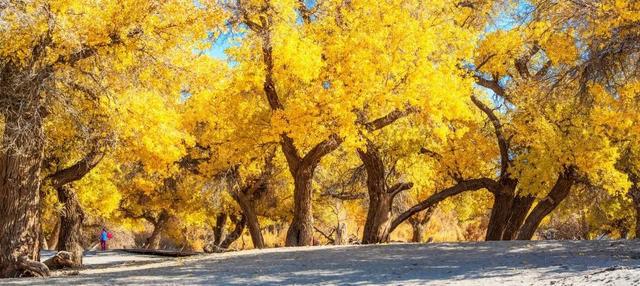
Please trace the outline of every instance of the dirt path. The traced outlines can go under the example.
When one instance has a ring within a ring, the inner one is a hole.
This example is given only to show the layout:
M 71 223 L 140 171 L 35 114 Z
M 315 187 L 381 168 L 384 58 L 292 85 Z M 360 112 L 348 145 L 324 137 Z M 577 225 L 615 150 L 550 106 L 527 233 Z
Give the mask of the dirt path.
M 1 280 L 0 284 L 21 285 L 124 285 L 270 285 L 275 284 L 384 285 L 640 285 L 640 242 L 628 241 L 563 241 L 521 242 L 510 242 L 450 243 L 432 244 L 400 244 L 364 246 L 286 248 L 207 255 L 185 258 L 170 259 L 118 253 L 84 258 L 91 269 L 82 270 L 78 275 L 43 279 Z

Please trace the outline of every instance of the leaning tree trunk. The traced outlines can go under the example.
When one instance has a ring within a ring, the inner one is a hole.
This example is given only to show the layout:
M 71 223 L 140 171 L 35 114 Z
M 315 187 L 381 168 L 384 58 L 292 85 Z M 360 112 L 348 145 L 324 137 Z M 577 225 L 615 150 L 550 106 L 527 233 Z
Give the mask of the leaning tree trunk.
M 233 217 L 232 220 L 235 224 L 234 230 L 230 233 L 227 236 L 224 240 L 219 246 L 220 248 L 224 249 L 228 249 L 231 245 L 234 242 L 239 238 L 240 238 L 246 226 L 246 222 L 247 222 L 245 217 L 241 215 L 240 219 L 237 217 Z
M 527 216 L 536 197 L 527 195 L 528 196 L 515 196 L 507 223 L 507 224 L 502 237 L 502 240 L 513 240 L 515 239 Z
M 40 173 L 43 154 L 44 138 L 41 118 L 36 109 L 41 107 L 32 102 L 28 102 L 22 107 L 30 111 L 21 111 L 19 115 L 14 110 L 5 111 L 4 116 L 5 125 L 0 154 L 0 277 L 13 277 L 27 275 L 47 276 L 49 272 L 45 264 L 39 262 L 39 236 L 40 232 L 39 219 L 39 201 Z
M 313 245 L 313 232 L 312 193 L 312 179 L 315 166 L 300 166 L 294 176 L 294 210 L 292 222 L 287 232 L 285 244 L 287 246 L 308 246 Z
M 573 178 L 565 172 L 566 173 L 560 175 L 550 192 L 546 197 L 537 204 L 526 219 L 517 237 L 518 240 L 531 240 L 535 232 L 543 219 L 559 206 L 559 205 L 569 194 L 574 182 Z
M 57 190 L 59 200 L 64 206 L 60 218 L 60 228 L 57 249 L 59 251 L 66 251 L 72 254 L 73 267 L 78 267 L 82 266 L 82 259 L 84 250 L 81 244 L 82 230 L 82 225 L 85 216 L 76 194 L 69 186 L 63 186 Z
M 241 209 L 247 224 L 254 248 L 260 249 L 265 248 L 264 241 L 254 203 L 248 198 L 246 194 L 241 191 L 231 193 L 233 197 L 239 205 Z

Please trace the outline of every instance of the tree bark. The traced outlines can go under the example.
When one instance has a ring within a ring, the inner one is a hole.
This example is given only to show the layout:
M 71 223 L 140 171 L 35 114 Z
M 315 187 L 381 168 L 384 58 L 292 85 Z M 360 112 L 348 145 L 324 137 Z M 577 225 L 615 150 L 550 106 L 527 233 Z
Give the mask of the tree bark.
M 531 240 L 535 232 L 543 219 L 550 213 L 557 208 L 562 201 L 568 196 L 573 185 L 574 184 L 573 171 L 570 169 L 560 175 L 556 182 L 547 196 L 537 204 L 526 219 L 517 237 L 518 240 Z
M 360 158 L 364 165 L 367 172 L 367 187 L 369 198 L 368 210 L 364 229 L 362 243 L 365 244 L 380 243 L 388 241 L 390 221 L 392 213 L 392 201 L 391 194 L 387 193 L 386 188 L 384 165 L 376 149 L 369 145 L 367 151 L 357 150 Z
M 72 183 L 81 179 L 93 169 L 101 160 L 103 156 L 103 152 L 99 151 L 100 147 L 97 143 L 92 146 L 92 150 L 88 153 L 80 160 L 71 166 L 58 171 L 47 177 L 52 183 L 53 187 L 57 192 L 59 202 L 63 204 L 63 209 L 60 215 L 59 223 L 57 244 L 55 249 L 67 252 L 71 254 L 71 258 L 70 262 L 72 267 L 78 267 L 82 266 L 82 258 L 84 250 L 81 244 L 82 230 L 82 225 L 85 215 L 75 192 L 70 186 Z
M 224 249 L 228 249 L 234 241 L 235 242 L 241 236 L 246 226 L 246 219 L 245 217 L 241 215 L 240 218 L 236 217 L 232 217 L 232 221 L 235 223 L 235 227 L 233 231 L 227 235 L 227 236 L 224 240 L 219 246 L 220 248 Z
M 505 230 L 502 237 L 502 240 L 514 240 L 523 224 L 525 219 L 529 213 L 532 205 L 535 200 L 535 196 L 530 196 L 516 196 L 513 201 L 512 206 Z
M 287 232 L 285 246 L 308 246 L 313 245 L 313 224 L 312 201 L 312 187 L 311 187 L 313 172 L 316 166 L 308 166 L 303 168 L 294 175 L 294 210 L 292 222 Z
M 501 240 L 508 223 L 515 197 L 515 183 L 509 179 L 505 179 L 500 181 L 502 192 L 494 193 L 494 202 L 491 213 L 486 235 L 486 241 L 492 241 Z
M 467 191 L 475 191 L 483 189 L 487 189 L 495 194 L 499 191 L 499 184 L 493 180 L 488 178 L 480 178 L 476 179 L 464 180 L 453 186 L 434 194 L 425 200 L 415 205 L 399 215 L 393 220 L 389 233 L 393 232 L 398 226 L 411 217 L 416 214 L 431 207 L 448 198 Z
M 246 194 L 242 190 L 237 192 L 233 192 L 232 196 L 241 208 L 243 214 L 243 218 L 245 218 L 252 241 L 254 248 L 260 249 L 265 248 L 264 241 L 255 207 L 255 202 L 248 198 Z
M 400 192 L 411 188 L 412 184 L 408 183 L 404 184 L 398 184 L 390 188 L 387 187 L 386 182 L 385 166 L 377 149 L 372 142 L 369 142 L 366 151 L 358 150 L 359 156 L 364 165 L 367 172 L 367 187 L 369 198 L 368 212 L 364 228 L 362 243 L 365 244 L 381 243 L 389 241 L 389 233 L 391 224 L 393 200 L 395 196 Z
M 147 238 L 146 243 L 146 249 L 152 249 L 156 250 L 160 248 L 160 244 L 162 235 L 169 219 L 170 219 L 170 215 L 166 211 L 162 211 L 158 217 L 155 221 L 150 221 L 154 228 L 151 235 Z
M 228 219 L 228 217 L 227 213 L 219 213 L 216 218 L 216 224 L 214 228 L 214 245 L 218 246 L 223 240 L 226 234 L 226 223 Z
M 85 215 L 81 207 L 75 192 L 67 186 L 62 186 L 57 191 L 59 201 L 64 205 L 60 218 L 60 228 L 57 249 L 59 251 L 65 251 L 71 253 L 72 267 L 78 267 L 82 266 L 82 260 L 84 249 L 81 244 L 82 230 L 82 225 Z
M 14 277 L 26 275 L 49 276 L 49 271 L 45 264 L 39 262 L 39 240 L 40 228 L 39 224 L 40 182 L 40 174 L 43 156 L 44 137 L 41 118 L 36 109 L 40 107 L 37 99 L 31 99 L 37 103 L 29 102 L 24 104 L 27 111 L 19 111 L 9 110 L 4 112 L 5 125 L 0 154 L 0 277 Z M 39 97 L 36 93 L 33 97 Z
M 426 227 L 432 216 L 435 210 L 437 205 L 434 205 L 426 210 L 422 218 L 420 219 L 413 216 L 409 221 L 412 227 L 412 238 L 411 242 L 420 243 L 424 241 L 424 237 L 423 237 Z

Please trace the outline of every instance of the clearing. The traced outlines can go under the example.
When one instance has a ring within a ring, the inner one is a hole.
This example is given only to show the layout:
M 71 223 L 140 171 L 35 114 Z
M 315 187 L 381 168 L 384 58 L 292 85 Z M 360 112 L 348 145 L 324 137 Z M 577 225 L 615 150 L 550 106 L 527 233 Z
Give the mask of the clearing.
M 528 241 L 375 245 L 363 246 L 329 246 L 256 250 L 202 255 L 185 258 L 170 258 L 131 254 L 118 251 L 91 253 L 85 258 L 86 268 L 69 276 L 70 271 L 54 273 L 58 277 L 1 280 L 0 284 L 17 285 L 99 285 L 108 284 L 157 285 L 210 284 L 225 285 L 317 284 L 342 285 L 584 285 L 640 285 L 640 241 L 595 241 Z

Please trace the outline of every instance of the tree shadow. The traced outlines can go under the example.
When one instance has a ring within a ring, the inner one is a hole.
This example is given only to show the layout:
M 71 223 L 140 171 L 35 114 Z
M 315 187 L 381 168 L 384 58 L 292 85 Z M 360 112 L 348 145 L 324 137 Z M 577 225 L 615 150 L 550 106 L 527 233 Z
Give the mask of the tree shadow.
M 486 279 L 493 279 L 515 283 L 525 280 L 552 279 L 578 275 L 607 267 L 620 266 L 640 267 L 637 250 L 640 243 L 629 241 L 620 242 L 608 241 L 545 241 L 537 242 L 514 241 L 508 242 L 450 243 L 428 244 L 400 244 L 360 246 L 306 248 L 293 248 L 282 250 L 270 250 L 222 255 L 210 255 L 184 260 L 184 264 L 177 266 L 148 265 L 148 269 L 126 270 L 97 274 L 36 280 L 26 284 L 110 284 L 156 285 L 161 284 L 249 285 L 290 284 L 334 284 L 343 285 L 388 284 L 398 285 L 415 284 L 426 284 L 441 285 L 448 282 L 480 282 Z

